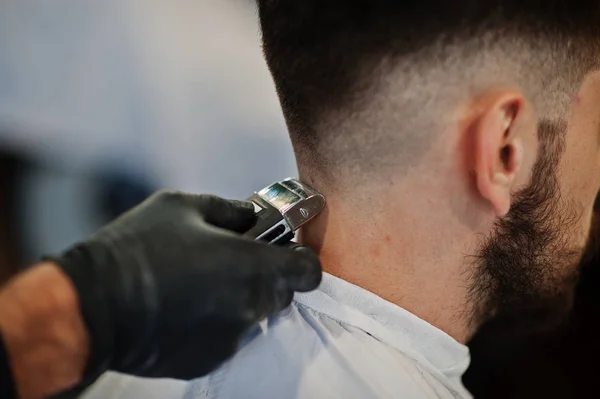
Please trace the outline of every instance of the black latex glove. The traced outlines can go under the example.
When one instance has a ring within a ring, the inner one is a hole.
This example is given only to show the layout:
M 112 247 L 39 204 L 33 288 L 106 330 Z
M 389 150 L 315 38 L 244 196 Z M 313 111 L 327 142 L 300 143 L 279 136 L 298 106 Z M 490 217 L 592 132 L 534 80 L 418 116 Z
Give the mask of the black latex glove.
M 92 341 L 92 353 L 87 374 L 88 380 L 109 369 L 139 376 L 192 379 L 208 373 L 234 354 L 240 339 L 254 323 L 290 305 L 294 291 L 307 291 L 317 288 L 321 278 L 321 269 L 316 254 L 301 246 L 295 250 L 263 244 L 233 233 L 247 231 L 255 222 L 253 206 L 247 202 L 228 201 L 212 196 L 200 196 L 171 192 L 160 192 L 102 229 L 86 241 L 52 260 L 60 265 L 72 280 L 79 294 L 83 313 Z

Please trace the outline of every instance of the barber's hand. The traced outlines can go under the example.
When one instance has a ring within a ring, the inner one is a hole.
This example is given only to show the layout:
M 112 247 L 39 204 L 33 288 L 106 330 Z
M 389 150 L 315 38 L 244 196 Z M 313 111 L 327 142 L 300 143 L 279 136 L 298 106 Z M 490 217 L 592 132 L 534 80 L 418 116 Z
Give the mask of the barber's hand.
M 72 280 L 79 295 L 83 313 L 91 338 L 91 356 L 87 376 L 93 377 L 107 369 L 141 376 L 191 379 L 208 373 L 234 354 L 240 339 L 252 325 L 290 305 L 294 291 L 307 291 L 317 288 L 321 278 L 321 268 L 316 255 L 302 246 L 295 250 L 258 243 L 237 234 L 248 230 L 256 221 L 251 203 L 224 200 L 213 196 L 200 196 L 171 192 L 160 192 L 99 231 L 88 240 L 54 259 Z

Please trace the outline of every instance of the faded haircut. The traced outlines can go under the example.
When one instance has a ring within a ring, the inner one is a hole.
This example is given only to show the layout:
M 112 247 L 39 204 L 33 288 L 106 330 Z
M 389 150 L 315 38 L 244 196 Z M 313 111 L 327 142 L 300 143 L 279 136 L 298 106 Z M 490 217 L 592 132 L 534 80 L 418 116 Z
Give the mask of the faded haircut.
M 507 85 L 521 89 L 533 103 L 542 118 L 553 121 L 562 119 L 584 76 L 598 66 L 600 55 L 600 1 L 594 0 L 301 0 L 258 0 L 264 52 L 278 92 L 299 166 L 334 186 L 342 180 L 371 178 L 384 175 L 385 167 L 403 165 L 407 169 L 421 159 L 433 133 L 440 131 L 457 105 L 494 86 Z

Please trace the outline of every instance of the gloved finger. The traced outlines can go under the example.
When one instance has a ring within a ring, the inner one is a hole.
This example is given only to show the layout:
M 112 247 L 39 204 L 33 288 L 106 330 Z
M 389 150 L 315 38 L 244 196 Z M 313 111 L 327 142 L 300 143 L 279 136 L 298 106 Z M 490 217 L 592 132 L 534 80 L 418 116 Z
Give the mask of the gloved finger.
M 242 319 L 246 320 L 253 323 L 257 323 L 269 316 L 279 312 L 286 308 L 291 304 L 294 295 L 294 291 L 289 289 L 286 280 L 278 275 L 267 271 L 261 277 L 261 283 L 252 290 L 250 294 L 250 299 L 244 303 L 245 310 L 243 313 Z
M 241 302 L 237 303 L 233 308 L 241 312 L 240 317 L 250 322 L 256 322 L 287 307 L 291 301 L 294 292 L 304 292 L 318 288 L 322 275 L 321 266 L 317 256 L 310 249 L 300 246 L 295 250 L 254 241 L 245 240 L 235 237 L 226 237 L 229 256 L 244 260 L 243 269 L 245 280 L 242 287 L 243 295 L 238 295 Z
M 297 245 L 292 249 L 279 247 L 275 249 L 282 251 L 277 260 L 270 263 L 266 273 L 270 274 L 264 277 L 272 283 L 265 288 L 271 291 L 263 293 L 264 298 L 267 298 L 268 302 L 264 304 L 264 315 L 273 314 L 281 311 L 289 306 L 293 300 L 294 292 L 303 292 L 310 291 L 317 288 L 321 280 L 322 276 L 321 266 L 317 256 L 308 248 Z
M 322 277 L 322 267 L 318 257 L 310 248 L 296 244 L 291 249 L 287 248 L 293 255 L 288 263 L 283 263 L 280 268 L 281 274 L 286 280 L 289 289 L 298 292 L 304 292 L 311 291 L 319 287 Z
M 256 222 L 256 217 L 254 207 L 251 202 L 247 201 L 227 200 L 216 196 L 208 195 L 200 195 L 192 199 L 196 208 L 202 215 L 206 222 L 217 227 L 236 232 L 242 233 L 250 229 Z
M 263 257 L 259 260 L 264 264 L 269 266 L 271 271 L 276 278 L 283 280 L 288 290 L 299 292 L 304 292 L 311 291 L 317 288 L 320 283 L 322 276 L 322 270 L 320 262 L 317 256 L 311 249 L 295 243 L 282 247 L 268 246 L 268 250 L 263 251 Z
M 288 242 L 288 243 L 281 245 L 282 247 L 291 250 L 295 250 L 298 248 L 304 247 L 302 245 L 296 242 L 292 241 Z
M 278 312 L 290 306 L 294 296 L 294 292 L 289 290 L 286 290 L 279 293 L 278 292 L 277 301 L 274 306 L 275 308 L 275 312 Z

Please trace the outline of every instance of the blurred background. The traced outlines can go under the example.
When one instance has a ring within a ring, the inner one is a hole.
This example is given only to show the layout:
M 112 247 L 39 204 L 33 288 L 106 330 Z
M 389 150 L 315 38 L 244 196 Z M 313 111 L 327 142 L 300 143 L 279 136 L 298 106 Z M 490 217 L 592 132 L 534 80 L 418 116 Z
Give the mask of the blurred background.
M 194 192 L 209 192 L 232 198 L 245 198 L 272 181 L 296 174 L 293 157 L 273 85 L 261 54 L 255 8 L 252 0 L 104 0 L 100 2 L 73 0 L 0 0 L 0 173 L 2 197 L 0 278 L 45 254 L 58 251 L 90 233 L 105 222 L 142 199 L 157 188 L 170 188 Z
M 162 187 L 194 192 L 208 192 L 231 198 L 244 198 L 275 180 L 296 174 L 293 156 L 274 88 L 261 54 L 256 14 L 252 0 L 52 0 L 0 0 L 0 282 L 43 256 L 66 248 Z M 595 362 L 599 355 L 600 279 L 598 254 L 586 263 L 574 314 L 569 324 L 554 332 L 518 339 L 499 336 L 487 325 L 470 344 L 474 361 L 464 381 L 477 398 L 595 398 Z

